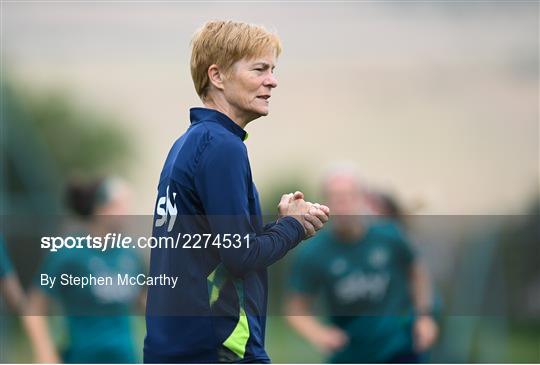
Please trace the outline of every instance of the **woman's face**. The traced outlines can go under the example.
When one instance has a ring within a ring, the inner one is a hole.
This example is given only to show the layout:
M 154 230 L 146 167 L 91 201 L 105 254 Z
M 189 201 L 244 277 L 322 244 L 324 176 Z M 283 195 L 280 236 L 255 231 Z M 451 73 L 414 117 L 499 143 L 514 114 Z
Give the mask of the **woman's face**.
M 276 57 L 275 52 L 270 51 L 259 57 L 252 59 L 242 59 L 236 62 L 223 80 L 223 90 L 225 98 L 228 103 L 232 113 L 247 121 L 253 120 L 261 116 L 266 116 L 269 111 L 269 100 L 271 96 L 272 89 L 277 87 L 277 80 L 273 74 L 276 62 Z

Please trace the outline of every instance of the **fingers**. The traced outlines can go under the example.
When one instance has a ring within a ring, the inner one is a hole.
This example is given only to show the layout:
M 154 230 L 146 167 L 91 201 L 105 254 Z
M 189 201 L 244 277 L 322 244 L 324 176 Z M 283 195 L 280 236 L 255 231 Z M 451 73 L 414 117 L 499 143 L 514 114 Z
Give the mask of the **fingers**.
M 323 205 L 316 203 L 306 202 L 304 199 L 304 194 L 300 191 L 295 191 L 297 192 L 282 195 L 282 196 L 278 205 L 278 209 L 281 216 L 290 215 L 294 217 L 302 223 L 303 223 L 307 238 L 314 236 L 316 232 L 322 228 L 325 223 L 329 221 L 329 208 Z
M 322 211 L 325 215 L 329 216 L 330 212 L 330 210 L 327 206 L 317 203 L 312 204 L 318 209 Z
M 329 207 L 328 207 L 324 205 L 319 205 L 319 209 L 321 209 L 328 217 L 330 213 L 330 211 Z
M 280 201 L 279 205 L 284 204 L 288 204 L 290 201 L 293 195 L 294 194 L 291 193 L 287 194 L 283 194 L 280 200 Z
M 283 194 L 278 205 L 278 211 L 280 214 L 284 214 L 287 210 L 288 205 L 293 195 L 294 194 Z
M 316 205 L 315 205 L 309 210 L 309 214 L 318 218 L 320 222 L 324 223 L 328 222 L 329 218 L 329 216 L 321 209 L 316 207 Z
M 304 221 L 304 228 L 306 232 L 306 239 L 311 237 L 315 235 L 316 231 L 316 230 L 312 224 L 309 221 L 305 220 Z
M 306 214 L 304 217 L 304 219 L 312 225 L 316 231 L 320 230 L 323 226 L 324 223 L 318 218 L 320 217 L 310 214 Z

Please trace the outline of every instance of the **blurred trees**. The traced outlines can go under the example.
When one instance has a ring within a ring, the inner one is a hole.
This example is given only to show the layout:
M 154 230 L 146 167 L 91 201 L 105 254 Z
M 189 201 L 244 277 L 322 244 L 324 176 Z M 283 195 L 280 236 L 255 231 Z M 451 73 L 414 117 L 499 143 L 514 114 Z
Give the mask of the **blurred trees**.
M 54 91 L 30 92 L 21 85 L 4 80 L 0 86 L 2 97 L 2 124 L 0 146 L 2 155 L 1 184 L 2 203 L 1 210 L 3 214 L 39 212 L 50 213 L 57 212 L 61 209 L 59 199 L 65 179 L 74 173 L 85 176 L 101 173 L 118 173 L 126 170 L 129 155 L 132 151 L 129 135 L 118 126 L 117 120 L 94 109 L 90 110 L 75 103 L 66 92 Z
M 0 144 L 1 158 L 0 181 L 0 233 L 5 237 L 9 253 L 23 284 L 27 285 L 31 280 L 43 254 L 37 239 L 43 232 L 52 233 L 62 225 L 64 213 L 63 194 L 66 179 L 74 174 L 82 177 L 100 174 L 119 174 L 128 168 L 132 150 L 130 136 L 119 127 L 118 120 L 95 110 L 91 110 L 76 104 L 67 92 L 51 91 L 30 92 L 21 84 L 3 80 L 0 86 L 1 114 Z

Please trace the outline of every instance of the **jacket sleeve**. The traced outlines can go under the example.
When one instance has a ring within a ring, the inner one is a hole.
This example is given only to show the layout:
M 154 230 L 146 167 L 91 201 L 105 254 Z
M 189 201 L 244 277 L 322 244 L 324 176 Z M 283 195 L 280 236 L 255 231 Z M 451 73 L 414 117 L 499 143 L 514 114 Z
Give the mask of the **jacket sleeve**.
M 195 185 L 201 199 L 204 210 L 211 229 L 211 233 L 221 235 L 228 234 L 243 237 L 239 248 L 230 247 L 226 248 L 222 245 L 219 249 L 220 256 L 224 265 L 233 275 L 243 276 L 251 271 L 258 270 L 269 266 L 281 258 L 304 238 L 305 233 L 301 224 L 295 219 L 291 217 L 284 217 L 260 234 L 256 234 L 256 229 L 251 222 L 249 208 L 249 199 L 255 199 L 249 189 L 250 170 L 247 152 L 243 143 L 234 141 L 221 141 L 210 144 L 204 151 L 197 167 L 195 177 Z M 247 244 L 246 235 L 249 235 L 249 248 Z
M 272 228 L 277 222 L 275 221 L 273 222 L 268 223 L 263 227 L 263 231 L 266 231 Z

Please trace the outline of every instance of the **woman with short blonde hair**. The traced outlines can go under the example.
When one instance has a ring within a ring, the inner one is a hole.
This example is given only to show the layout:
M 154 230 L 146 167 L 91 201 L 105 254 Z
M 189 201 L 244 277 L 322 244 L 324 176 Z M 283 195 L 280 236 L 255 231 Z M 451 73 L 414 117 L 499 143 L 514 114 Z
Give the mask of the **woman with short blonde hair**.
M 276 34 L 269 32 L 262 27 L 250 24 L 231 21 L 211 21 L 198 30 L 192 40 L 191 66 L 191 73 L 196 91 L 201 100 L 205 99 L 210 82 L 207 71 L 212 64 L 220 65 L 225 72 L 230 70 L 233 64 L 243 58 L 252 59 L 261 56 L 270 50 L 275 53 L 276 59 L 280 55 L 282 50 L 280 40 Z
M 326 207 L 305 202 L 302 193 L 284 194 L 278 207 L 279 219 L 263 227 L 259 198 L 253 180 L 245 142 L 247 135 L 244 129 L 249 122 L 268 114 L 271 92 L 278 84 L 273 72 L 281 47 L 279 37 L 259 26 L 231 21 L 212 21 L 205 24 L 195 35 L 192 42 L 191 71 L 196 91 L 205 107 L 190 109 L 191 126 L 171 147 L 160 177 L 154 220 L 153 237 L 183 237 L 189 240 L 186 249 L 152 248 L 150 270 L 151 276 L 181 277 L 178 287 L 150 287 L 148 291 L 147 312 L 147 333 L 144 350 L 145 362 L 163 363 L 270 362 L 264 347 L 265 321 L 267 298 L 267 267 L 281 258 L 305 238 L 314 234 L 329 219 Z M 210 236 L 209 240 L 196 243 L 196 236 Z

